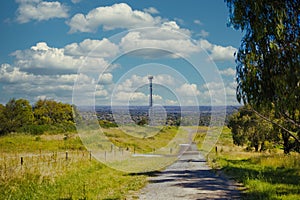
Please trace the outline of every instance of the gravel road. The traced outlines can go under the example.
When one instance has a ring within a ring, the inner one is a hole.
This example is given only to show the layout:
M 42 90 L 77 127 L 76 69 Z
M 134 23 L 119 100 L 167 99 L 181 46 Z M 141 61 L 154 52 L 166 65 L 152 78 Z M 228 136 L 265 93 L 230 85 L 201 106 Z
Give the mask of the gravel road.
M 153 176 L 149 178 L 149 184 L 140 191 L 139 199 L 146 200 L 177 200 L 214 199 L 240 199 L 240 191 L 236 189 L 234 182 L 222 177 L 218 176 L 212 172 L 210 168 L 208 167 L 204 157 L 199 152 L 195 144 L 192 144 L 179 160 L 167 168 L 163 171 L 157 173 Z

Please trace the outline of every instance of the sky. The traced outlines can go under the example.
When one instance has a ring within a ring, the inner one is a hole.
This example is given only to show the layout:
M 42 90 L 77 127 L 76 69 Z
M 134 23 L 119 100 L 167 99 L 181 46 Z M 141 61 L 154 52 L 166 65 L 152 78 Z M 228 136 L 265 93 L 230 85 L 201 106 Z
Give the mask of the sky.
M 0 1 L 0 89 L 1 93 L 0 103 L 4 104 L 12 98 L 24 98 L 33 103 L 40 99 L 50 99 L 78 105 L 148 105 L 149 97 L 149 75 L 153 75 L 153 104 L 158 105 L 237 105 L 236 93 L 234 52 L 238 49 L 243 34 L 227 26 L 229 12 L 223 0 L 188 0 L 184 1 L 164 0 L 136 0 L 118 1 L 96 0 L 64 0 L 60 1 L 30 0 Z

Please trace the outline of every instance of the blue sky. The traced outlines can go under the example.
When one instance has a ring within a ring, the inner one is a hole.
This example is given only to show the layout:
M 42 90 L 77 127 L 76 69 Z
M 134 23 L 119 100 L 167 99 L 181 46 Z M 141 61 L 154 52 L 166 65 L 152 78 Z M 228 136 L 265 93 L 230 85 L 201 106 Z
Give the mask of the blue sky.
M 227 26 L 228 16 L 228 10 L 223 0 L 207 1 L 190 0 L 186 1 L 163 0 L 165 1 L 152 0 L 127 1 L 83 0 L 45 1 L 41 0 L 16 0 L 14 1 L 1 1 L 0 24 L 1 35 L 0 40 L 0 103 L 5 103 L 11 98 L 25 98 L 33 102 L 42 98 L 54 99 L 60 101 L 79 104 L 120 105 L 147 105 L 149 96 L 147 75 L 154 75 L 153 99 L 155 104 L 166 105 L 236 105 L 235 88 L 234 78 L 235 74 L 234 53 L 239 46 L 242 34 Z

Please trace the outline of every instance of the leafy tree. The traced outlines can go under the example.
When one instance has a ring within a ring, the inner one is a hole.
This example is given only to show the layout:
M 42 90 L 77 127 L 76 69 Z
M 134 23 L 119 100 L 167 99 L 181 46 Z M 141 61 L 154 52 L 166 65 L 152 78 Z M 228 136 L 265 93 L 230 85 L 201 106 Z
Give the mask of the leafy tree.
M 32 108 L 28 100 L 22 99 L 11 99 L 5 106 L 1 106 L 0 110 L 1 126 L 1 130 L 2 134 L 18 131 L 20 128 L 24 127 L 33 123 L 34 119 Z
M 231 116 L 228 123 L 228 127 L 231 129 L 233 138 L 234 144 L 241 146 L 246 145 L 249 147 L 254 147 L 256 152 L 260 149 L 261 151 L 266 149 L 265 142 L 278 143 L 280 139 L 278 133 L 278 131 L 274 130 L 273 126 L 269 123 L 256 115 L 248 106 L 244 106 L 239 109 L 236 113 Z
M 4 112 L 5 112 L 5 106 L 1 104 L 0 105 L 0 135 L 4 134 L 5 132 L 5 126 L 6 120 Z
M 251 109 L 260 116 L 278 126 L 287 139 L 292 138 L 295 142 L 294 144 L 299 147 L 300 129 L 300 117 L 299 113 L 300 91 L 300 0 L 283 0 L 279 1 L 265 0 L 256 1 L 250 0 L 225 0 L 230 10 L 230 18 L 229 25 L 244 32 L 244 35 L 239 49 L 236 55 L 237 83 L 237 98 L 239 102 L 251 105 Z M 266 109 L 272 110 L 274 107 L 276 118 L 283 120 L 285 122 L 278 123 L 269 119 L 262 114 L 261 110 Z
M 73 117 L 72 106 L 68 104 L 66 104 L 52 100 L 39 100 L 35 103 L 34 108 L 34 115 L 38 124 L 54 124 L 69 123 L 73 123 Z

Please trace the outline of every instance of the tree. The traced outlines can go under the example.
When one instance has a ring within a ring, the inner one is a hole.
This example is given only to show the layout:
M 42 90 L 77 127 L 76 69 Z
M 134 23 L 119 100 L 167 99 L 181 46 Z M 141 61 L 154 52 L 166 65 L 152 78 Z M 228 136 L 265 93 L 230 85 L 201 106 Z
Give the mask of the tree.
M 5 106 L 1 104 L 0 105 L 0 135 L 3 135 L 5 132 L 5 124 L 6 120 L 4 112 L 5 112 Z
M 228 125 L 232 132 L 233 140 L 234 144 L 241 146 L 246 145 L 251 148 L 254 147 L 256 152 L 260 149 L 261 151 L 266 149 L 265 142 L 278 143 L 280 139 L 279 136 L 279 132 L 273 128 L 272 124 L 269 123 L 264 120 L 256 115 L 248 106 L 242 107 L 235 113 L 231 116 L 229 120 Z
M 34 115 L 38 124 L 56 124 L 69 123 L 73 123 L 73 117 L 72 106 L 68 104 L 66 104 L 52 100 L 48 100 L 44 99 L 46 100 L 39 100 L 35 103 L 34 108 Z
M 5 106 L 1 106 L 0 110 L 2 110 L 0 116 L 1 114 L 1 130 L 2 134 L 8 133 L 10 132 L 14 132 L 21 128 L 31 124 L 33 123 L 34 119 L 33 115 L 32 108 L 28 100 L 22 99 L 10 99 Z
M 229 8 L 230 14 L 230 18 L 229 25 L 236 29 L 241 29 L 244 33 L 239 50 L 236 54 L 237 84 L 237 98 L 240 103 L 249 104 L 254 111 L 259 115 L 280 127 L 281 131 L 286 134 L 295 141 L 294 145 L 299 146 L 300 130 L 300 109 L 299 105 L 300 99 L 300 0 L 284 0 L 280 1 L 262 0 L 258 1 L 246 0 L 225 0 Z M 284 123 L 278 123 L 269 119 L 262 115 L 261 110 L 266 109 L 272 110 L 274 107 L 276 118 L 283 119 Z

